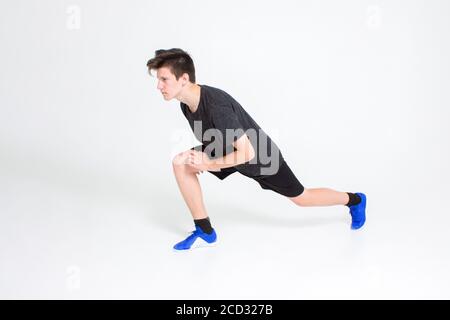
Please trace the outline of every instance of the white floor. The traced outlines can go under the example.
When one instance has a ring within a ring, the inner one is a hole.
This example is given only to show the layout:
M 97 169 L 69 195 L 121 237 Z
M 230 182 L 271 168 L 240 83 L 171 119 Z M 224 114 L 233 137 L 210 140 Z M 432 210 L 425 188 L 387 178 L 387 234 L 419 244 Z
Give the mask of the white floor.
M 362 230 L 352 231 L 349 227 L 350 220 L 345 207 L 299 208 L 283 198 L 261 189 L 245 177 L 234 175 L 222 183 L 211 176 L 201 176 L 206 202 L 220 241 L 218 247 L 180 253 L 171 251 L 172 245 L 192 231 L 192 223 L 172 176 L 158 188 L 158 181 L 139 181 L 95 176 L 91 173 L 35 164 L 34 169 L 20 173 L 7 170 L 2 172 L 0 208 L 2 215 L 0 230 L 1 275 L 0 299 L 28 298 L 47 299 L 135 299 L 347 299 L 450 298 L 450 263 L 448 215 L 443 205 L 445 189 L 409 188 L 403 192 L 395 185 L 385 189 L 370 187 L 377 178 L 370 179 L 363 191 L 368 195 L 368 222 Z M 237 183 L 247 189 L 246 197 L 233 190 Z M 13 168 L 4 160 L 2 169 Z
M 450 36 L 449 1 L 440 1 L 246 1 L 202 1 L 166 0 L 116 1 L 111 0 L 41 1 L 0 1 L 1 42 L 0 103 L 0 298 L 75 299 L 351 299 L 450 299 L 450 142 Z M 278 144 L 293 171 L 306 187 L 327 187 L 350 192 L 365 192 L 368 198 L 367 223 L 362 230 L 352 232 L 347 207 L 300 208 L 273 192 L 261 189 L 256 182 L 236 174 L 222 182 L 210 175 L 200 176 L 206 205 L 220 242 L 216 248 L 180 253 L 172 252 L 172 247 L 193 229 L 192 220 L 179 192 L 169 163 L 174 153 L 188 149 L 194 137 L 176 99 L 166 103 L 157 89 L 157 79 L 148 75 L 146 63 L 157 49 L 179 47 L 193 54 L 198 83 L 215 86 L 231 94 Z

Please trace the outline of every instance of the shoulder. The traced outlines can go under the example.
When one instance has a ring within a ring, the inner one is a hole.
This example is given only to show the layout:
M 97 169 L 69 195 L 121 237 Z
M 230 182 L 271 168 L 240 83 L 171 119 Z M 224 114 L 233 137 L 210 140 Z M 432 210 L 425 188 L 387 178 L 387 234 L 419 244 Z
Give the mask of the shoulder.
M 213 113 L 229 112 L 234 110 L 233 106 L 234 104 L 234 99 L 225 91 L 221 89 L 214 87 L 205 85 L 201 87 L 205 89 L 205 94 L 210 112 Z
M 208 98 L 209 101 L 213 104 L 226 104 L 232 102 L 232 97 L 224 90 L 212 86 L 206 85 L 202 85 L 202 89 L 204 89 L 205 93 L 205 94 Z

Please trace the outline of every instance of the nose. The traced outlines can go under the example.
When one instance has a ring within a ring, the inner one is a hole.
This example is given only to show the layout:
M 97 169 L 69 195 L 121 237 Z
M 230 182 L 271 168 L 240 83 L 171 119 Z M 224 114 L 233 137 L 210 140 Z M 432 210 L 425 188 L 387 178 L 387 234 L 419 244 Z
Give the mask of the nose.
M 161 81 L 158 80 L 157 89 L 160 90 L 163 88 Z

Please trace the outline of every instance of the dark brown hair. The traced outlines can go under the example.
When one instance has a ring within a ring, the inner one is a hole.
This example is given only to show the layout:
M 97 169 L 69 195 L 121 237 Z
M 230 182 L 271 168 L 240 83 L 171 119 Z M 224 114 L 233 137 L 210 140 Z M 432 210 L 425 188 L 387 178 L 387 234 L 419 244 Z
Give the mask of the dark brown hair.
M 190 82 L 195 83 L 195 69 L 193 61 L 189 54 L 183 50 L 178 48 L 173 48 L 171 49 L 160 49 L 155 51 L 155 57 L 149 60 L 147 63 L 148 70 L 151 76 L 151 70 L 158 69 L 162 67 L 168 67 L 175 76 L 177 80 L 186 72 L 189 76 Z

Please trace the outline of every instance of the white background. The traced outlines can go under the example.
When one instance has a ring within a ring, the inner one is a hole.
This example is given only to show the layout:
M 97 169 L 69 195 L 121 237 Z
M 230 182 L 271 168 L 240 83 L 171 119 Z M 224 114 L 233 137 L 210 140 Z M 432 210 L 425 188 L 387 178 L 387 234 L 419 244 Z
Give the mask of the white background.
M 237 1 L 111 1 L 2 0 L 0 12 L 0 298 L 118 299 L 241 299 L 370 299 L 450 298 L 450 265 L 449 164 L 450 6 L 449 1 Z M 206 173 L 200 176 L 207 209 L 219 237 L 219 247 L 178 254 L 170 249 L 193 229 L 192 220 L 174 180 L 171 164 L 173 155 L 197 144 L 176 100 L 164 102 L 145 66 L 157 49 L 179 47 L 193 55 L 198 83 L 218 87 L 230 93 L 277 143 L 292 170 L 306 187 L 323 187 L 368 194 L 367 223 L 361 231 L 351 231 L 347 207 L 300 208 L 276 193 L 261 189 L 257 183 L 238 174 L 221 181 Z

